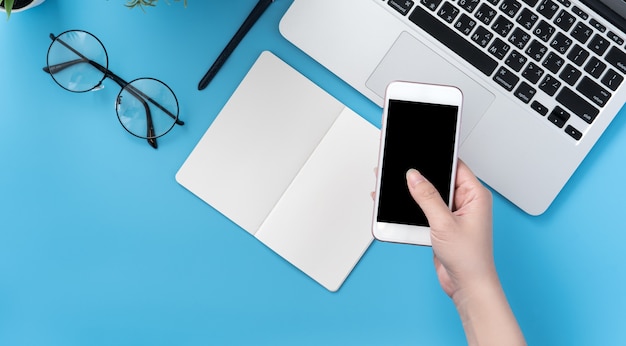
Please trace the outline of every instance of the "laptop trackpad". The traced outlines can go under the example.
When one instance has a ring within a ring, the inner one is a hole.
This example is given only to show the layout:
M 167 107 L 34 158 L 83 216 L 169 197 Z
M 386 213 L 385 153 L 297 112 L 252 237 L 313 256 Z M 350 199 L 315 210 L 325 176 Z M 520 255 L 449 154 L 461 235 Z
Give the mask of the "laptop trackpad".
M 461 144 L 494 100 L 494 95 L 425 45 L 406 32 L 402 32 L 381 62 L 366 82 L 367 87 L 384 99 L 385 90 L 388 83 L 395 80 L 400 80 L 439 84 L 446 84 L 456 86 L 462 90 L 464 99 L 461 132 Z

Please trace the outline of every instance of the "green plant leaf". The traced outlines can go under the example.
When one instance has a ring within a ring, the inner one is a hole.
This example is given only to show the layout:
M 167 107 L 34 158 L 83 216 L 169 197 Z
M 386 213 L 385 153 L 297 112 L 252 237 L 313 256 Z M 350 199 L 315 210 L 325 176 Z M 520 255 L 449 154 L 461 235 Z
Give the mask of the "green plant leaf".
M 3 4 L 7 14 L 7 19 L 9 19 L 11 12 L 12 9 L 14 4 L 14 0 L 3 0 L 5 1 L 0 1 L 0 3 L 2 3 Z
M 157 6 L 156 5 L 158 0 L 127 0 L 125 6 L 131 8 L 140 7 L 143 11 L 144 7 L 152 6 L 151 7 Z M 187 0 L 184 0 L 184 6 L 187 7 Z M 182 1 L 180 0 L 173 0 L 177 2 Z M 167 3 L 169 6 L 169 1 L 165 0 Z
M 124 5 L 130 8 L 133 8 L 138 6 L 143 9 L 143 6 L 155 6 L 157 1 L 158 0 L 130 0 Z

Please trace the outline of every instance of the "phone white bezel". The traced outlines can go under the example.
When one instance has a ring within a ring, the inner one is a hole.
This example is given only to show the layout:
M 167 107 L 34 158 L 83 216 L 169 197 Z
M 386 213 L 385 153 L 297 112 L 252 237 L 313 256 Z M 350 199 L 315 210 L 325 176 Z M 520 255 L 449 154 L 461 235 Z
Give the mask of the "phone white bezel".
M 382 241 L 431 246 L 430 227 L 381 222 L 377 222 L 380 182 L 387 127 L 387 113 L 390 100 L 401 100 L 454 106 L 458 107 L 451 179 L 450 184 L 449 208 L 451 208 L 454 195 L 458 153 L 458 147 L 462 109 L 463 96 L 461 90 L 453 86 L 400 81 L 393 81 L 387 86 L 385 95 L 381 131 L 377 177 L 374 204 L 374 209 L 372 227 L 373 236 L 377 239 Z

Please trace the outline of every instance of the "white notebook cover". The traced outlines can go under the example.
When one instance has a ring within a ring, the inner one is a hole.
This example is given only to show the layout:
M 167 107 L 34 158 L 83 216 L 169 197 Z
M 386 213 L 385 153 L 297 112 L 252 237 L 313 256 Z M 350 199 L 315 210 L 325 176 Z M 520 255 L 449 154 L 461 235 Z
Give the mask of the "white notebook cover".
M 330 291 L 337 291 L 372 241 L 371 226 L 373 203 L 370 194 L 374 189 L 375 181 L 373 170 L 377 163 L 379 139 L 379 130 L 271 53 L 263 52 L 178 172 L 175 180 Z

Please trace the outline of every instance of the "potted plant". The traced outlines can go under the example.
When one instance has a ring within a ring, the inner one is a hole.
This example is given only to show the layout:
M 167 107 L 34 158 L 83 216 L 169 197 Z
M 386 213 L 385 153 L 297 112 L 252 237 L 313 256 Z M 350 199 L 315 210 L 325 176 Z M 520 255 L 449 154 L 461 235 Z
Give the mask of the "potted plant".
M 46 0 L 0 0 L 0 10 L 7 12 L 7 18 L 9 18 L 12 12 L 19 12 L 36 6 L 44 2 Z
M 0 0 L 0 10 L 7 12 L 7 18 L 9 18 L 12 12 L 19 12 L 36 6 L 40 4 L 46 0 Z M 132 8 L 139 7 L 143 9 L 144 6 L 155 6 L 158 0 L 128 0 L 126 4 L 127 7 Z M 184 0 L 184 6 L 187 7 L 187 0 Z M 173 0 L 177 2 L 181 0 L 179 0 Z

